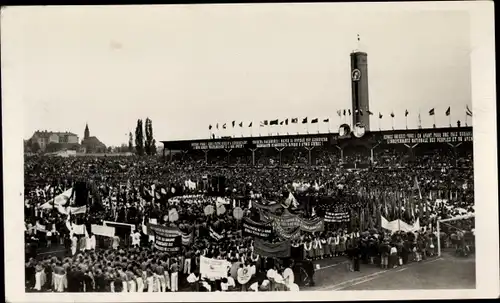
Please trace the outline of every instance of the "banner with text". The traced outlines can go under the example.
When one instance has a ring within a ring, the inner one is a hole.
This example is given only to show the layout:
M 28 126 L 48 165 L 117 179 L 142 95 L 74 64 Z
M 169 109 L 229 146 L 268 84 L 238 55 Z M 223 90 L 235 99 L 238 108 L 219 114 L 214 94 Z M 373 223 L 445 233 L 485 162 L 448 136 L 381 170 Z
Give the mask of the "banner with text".
M 350 222 L 350 214 L 347 212 L 326 212 L 324 220 L 326 222 L 331 222 L 335 223 L 342 222 Z
M 456 131 L 436 130 L 424 131 L 415 131 L 411 132 L 397 133 L 387 134 L 383 135 L 383 142 L 386 144 L 401 144 L 434 143 L 450 143 L 469 142 L 473 142 L 473 135 L 472 131 Z
M 259 238 L 266 239 L 270 238 L 272 233 L 272 226 L 269 224 L 258 223 L 248 218 L 244 218 L 243 223 L 243 233 L 244 235 L 248 235 L 255 236 Z
M 155 248 L 161 251 L 168 252 L 176 252 L 180 251 L 181 246 L 182 242 L 180 231 L 170 227 L 166 227 L 158 225 L 152 224 L 148 224 L 148 234 L 154 235 L 155 244 Z
M 231 267 L 231 263 L 226 260 L 219 260 L 215 259 L 207 258 L 203 256 L 200 256 L 200 274 L 204 277 L 217 279 L 220 278 L 226 278 L 228 271 Z

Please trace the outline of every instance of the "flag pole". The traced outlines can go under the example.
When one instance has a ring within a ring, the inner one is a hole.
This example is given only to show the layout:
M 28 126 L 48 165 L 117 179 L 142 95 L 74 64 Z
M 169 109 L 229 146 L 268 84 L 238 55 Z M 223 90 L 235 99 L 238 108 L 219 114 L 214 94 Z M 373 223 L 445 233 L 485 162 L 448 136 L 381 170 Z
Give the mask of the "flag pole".
M 436 128 L 436 117 L 435 119 L 436 115 L 435 112 L 433 116 L 433 120 L 434 122 L 433 127 Z
M 451 111 L 449 115 L 448 114 L 449 120 L 449 127 L 452 127 L 451 122 Z
M 408 120 L 407 122 L 407 116 L 405 113 L 405 119 L 406 129 L 408 129 L 408 122 L 407 124 Z

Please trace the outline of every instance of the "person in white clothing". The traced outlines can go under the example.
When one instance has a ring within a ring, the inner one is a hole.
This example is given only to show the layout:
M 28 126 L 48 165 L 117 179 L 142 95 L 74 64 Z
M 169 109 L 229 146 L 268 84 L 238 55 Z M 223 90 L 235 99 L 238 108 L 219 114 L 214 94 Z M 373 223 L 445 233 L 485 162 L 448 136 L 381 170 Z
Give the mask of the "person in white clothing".
M 285 285 L 290 286 L 292 284 L 294 284 L 294 275 L 293 270 L 289 267 L 288 267 L 284 270 L 283 274 L 283 278 L 285 282 Z
M 71 240 L 71 252 L 73 256 L 76 254 L 77 249 L 78 239 L 75 234 L 71 234 L 70 236 Z

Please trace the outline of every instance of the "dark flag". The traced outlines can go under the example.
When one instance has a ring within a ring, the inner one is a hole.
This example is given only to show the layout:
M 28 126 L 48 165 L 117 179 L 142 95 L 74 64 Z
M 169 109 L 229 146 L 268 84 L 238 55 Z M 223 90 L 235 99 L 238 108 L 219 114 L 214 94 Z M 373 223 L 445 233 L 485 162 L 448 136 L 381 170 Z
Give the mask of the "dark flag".
M 344 108 L 343 113 L 343 115 L 346 116 L 346 110 Z
M 278 125 L 278 119 L 274 120 L 271 120 L 269 124 L 270 125 Z
M 451 107 L 448 107 L 448 108 L 445 113 L 447 117 L 448 116 L 449 116 L 451 112 Z
M 379 119 L 382 119 L 383 115 L 379 112 Z
M 348 111 L 349 116 L 351 116 L 351 110 L 349 108 Z
M 243 127 L 243 122 L 240 122 L 239 126 L 242 127 Z
M 372 112 L 368 110 L 367 109 L 367 113 L 370 115 L 373 115 L 373 112 Z
M 395 116 L 393 112 L 392 111 L 390 115 L 393 119 Z
M 252 123 L 254 122 L 250 122 L 249 126 L 247 127 L 252 127 Z
M 472 118 L 472 112 L 469 108 L 467 104 L 466 106 L 466 112 L 467 116 L 471 116 Z
M 360 108 L 359 111 L 359 112 L 361 116 L 363 116 L 363 112 Z
M 285 119 L 285 125 L 288 125 L 288 119 L 289 118 Z
M 280 121 L 280 123 L 278 124 L 283 125 L 284 123 L 284 121 Z
M 306 116 L 302 121 L 303 125 L 304 124 L 308 122 L 308 118 Z
M 318 123 L 318 118 L 313 119 L 311 120 L 311 124 Z
M 434 108 L 433 108 L 429 111 L 429 115 L 433 116 L 435 112 L 434 113 Z
M 223 129 L 226 129 L 226 123 L 223 124 Z
M 218 130 L 219 128 L 219 124 L 217 122 L 216 127 Z
M 235 121 L 232 121 L 232 126 L 234 129 L 235 125 Z
M 328 123 L 329 122 L 329 118 L 325 119 L 324 118 L 323 122 Z
M 209 125 L 209 130 L 211 130 L 212 129 L 212 125 Z
M 291 121 L 291 123 L 298 123 L 298 118 L 292 118 Z
M 408 110 L 405 110 L 405 117 L 407 117 L 409 113 Z
M 341 115 L 341 110 L 337 110 L 337 113 L 340 118 Z

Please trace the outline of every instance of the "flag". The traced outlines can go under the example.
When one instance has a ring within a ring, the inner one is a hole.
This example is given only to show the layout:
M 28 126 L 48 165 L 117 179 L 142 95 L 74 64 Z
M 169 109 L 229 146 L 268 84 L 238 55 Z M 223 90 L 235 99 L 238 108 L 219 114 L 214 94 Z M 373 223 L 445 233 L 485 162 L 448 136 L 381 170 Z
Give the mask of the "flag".
M 235 125 L 235 121 L 232 121 L 232 126 L 234 129 Z
M 472 112 L 469 108 L 467 104 L 466 106 L 466 112 L 467 116 L 471 116 L 472 118 Z
M 242 127 L 243 127 L 243 122 L 240 122 L 239 126 Z
M 311 120 L 311 124 L 318 123 L 318 118 L 313 119 Z
M 379 119 L 382 119 L 383 115 L 379 112 Z
M 346 110 L 344 108 L 343 113 L 343 115 L 346 116 Z
M 451 112 L 451 107 L 448 107 L 448 108 L 445 113 L 447 117 L 448 116 L 449 116 Z
M 269 124 L 270 125 L 278 125 L 278 119 L 274 120 L 271 120 Z
M 285 119 L 285 125 L 288 125 L 288 119 L 289 118 Z
M 219 128 L 219 124 L 217 122 L 216 127 L 218 130 Z
M 433 108 L 429 111 L 429 115 L 432 115 L 430 116 L 434 115 L 434 108 Z
M 329 118 L 325 119 L 324 118 L 323 122 L 328 123 L 329 122 Z
M 211 130 L 212 129 L 212 125 L 209 125 L 209 130 Z
M 280 123 L 278 124 L 283 125 L 284 123 L 284 121 L 280 121 Z
M 340 118 L 341 115 L 341 110 L 337 110 L 337 113 Z
M 291 121 L 291 123 L 298 123 L 298 118 L 292 118 Z
M 390 115 L 393 119 L 395 116 L 393 112 L 392 111 Z
M 418 190 L 419 194 L 419 198 L 422 199 L 422 196 L 418 181 L 416 175 L 415 177 L 415 184 L 414 188 Z
M 356 108 L 355 113 L 359 113 L 362 117 L 363 113 L 362 110 L 358 109 L 357 110 Z
M 405 110 L 405 117 L 407 117 L 409 113 L 408 110 Z
M 260 125 L 262 127 L 268 125 L 268 120 L 265 120 L 261 122 Z
M 249 126 L 247 127 L 252 127 L 252 123 L 254 122 L 250 122 Z
M 304 124 L 308 122 L 308 118 L 306 116 L 302 121 L 303 125 Z
M 223 124 L 223 129 L 226 129 L 226 123 Z
M 368 110 L 367 109 L 367 113 L 370 115 L 373 115 L 373 112 L 372 112 Z
M 349 108 L 348 111 L 349 116 L 351 116 L 351 110 Z

